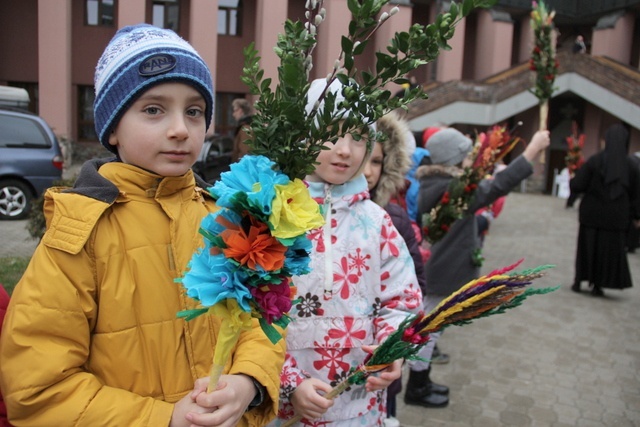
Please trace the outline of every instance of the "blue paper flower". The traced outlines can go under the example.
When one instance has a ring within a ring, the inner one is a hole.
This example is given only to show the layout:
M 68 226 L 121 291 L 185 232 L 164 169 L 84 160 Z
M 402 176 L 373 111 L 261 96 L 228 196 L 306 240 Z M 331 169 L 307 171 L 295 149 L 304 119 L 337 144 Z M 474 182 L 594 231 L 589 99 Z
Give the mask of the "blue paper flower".
M 208 190 L 217 200 L 218 206 L 237 209 L 239 204 L 261 218 L 268 217 L 271 213 L 272 202 L 275 196 L 275 184 L 283 185 L 288 183 L 289 179 L 286 175 L 274 170 L 275 163 L 263 156 L 244 156 L 239 162 L 231 165 L 231 171 L 222 173 L 220 181 Z
M 245 283 L 248 277 L 246 273 L 231 263 L 223 254 L 213 255 L 207 250 L 202 250 L 193 256 L 189 265 L 190 269 L 182 279 L 182 284 L 187 291 L 187 295 L 200 301 L 203 306 L 210 307 L 223 300 L 228 298 L 236 300 L 243 311 L 250 312 L 251 308 L 248 302 L 253 298 Z
M 310 259 L 309 255 L 312 248 L 312 243 L 304 234 L 295 239 L 292 245 L 288 247 L 285 257 L 284 269 L 291 275 L 303 275 L 310 272 Z

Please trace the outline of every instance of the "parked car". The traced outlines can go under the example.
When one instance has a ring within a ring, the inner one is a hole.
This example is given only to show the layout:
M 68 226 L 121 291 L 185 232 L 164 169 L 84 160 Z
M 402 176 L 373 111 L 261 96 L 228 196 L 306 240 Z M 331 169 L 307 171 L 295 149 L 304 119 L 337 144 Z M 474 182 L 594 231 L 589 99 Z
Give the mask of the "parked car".
M 206 140 L 203 146 L 199 156 L 192 168 L 199 176 L 209 183 L 213 183 L 219 179 L 221 173 L 229 170 L 229 166 L 231 161 L 233 146 L 233 139 L 228 136 L 215 135 L 211 138 Z
M 62 179 L 63 158 L 59 143 L 51 129 L 41 117 L 23 110 L 3 108 L 0 111 L 0 220 L 22 219 L 28 216 L 33 201 L 56 181 Z

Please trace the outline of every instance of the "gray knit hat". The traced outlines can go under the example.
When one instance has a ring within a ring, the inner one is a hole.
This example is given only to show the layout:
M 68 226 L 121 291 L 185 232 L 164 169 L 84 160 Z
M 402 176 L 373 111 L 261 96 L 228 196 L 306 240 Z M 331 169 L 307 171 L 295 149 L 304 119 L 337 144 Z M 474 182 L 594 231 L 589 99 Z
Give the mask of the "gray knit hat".
M 206 127 L 209 128 L 212 118 L 214 102 L 212 77 L 208 67 L 192 46 L 171 30 L 163 29 L 146 24 L 139 24 L 120 28 L 110 42 L 97 63 L 94 81 L 96 94 L 94 105 L 94 117 L 97 134 L 100 141 L 108 150 L 116 153 L 116 148 L 109 144 L 109 135 L 129 107 L 146 91 L 157 84 L 171 82 L 181 82 L 193 86 L 203 97 L 206 104 L 205 113 Z
M 433 134 L 427 141 L 426 149 L 429 150 L 431 160 L 433 164 L 450 165 L 457 165 L 463 161 L 470 151 L 473 145 L 472 140 L 454 128 L 445 128 Z

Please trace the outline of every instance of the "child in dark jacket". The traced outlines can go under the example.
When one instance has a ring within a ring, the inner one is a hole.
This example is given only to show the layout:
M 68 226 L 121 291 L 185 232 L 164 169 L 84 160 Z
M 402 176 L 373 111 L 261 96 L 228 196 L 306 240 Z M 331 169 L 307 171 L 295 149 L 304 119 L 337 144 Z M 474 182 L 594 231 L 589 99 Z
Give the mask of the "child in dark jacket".
M 483 179 L 476 190 L 473 201 L 468 207 L 463 217 L 454 222 L 445 236 L 431 247 L 431 256 L 425 265 L 426 280 L 428 285 L 425 295 L 425 311 L 429 311 L 436 307 L 442 300 L 470 281 L 480 276 L 480 266 L 475 262 L 474 255 L 480 247 L 480 239 L 475 212 L 491 204 L 508 193 L 524 179 L 533 173 L 532 161 L 549 145 L 549 132 L 545 130 L 536 132 L 524 152 L 491 179 Z M 418 222 L 438 204 L 452 179 L 461 175 L 463 163 L 472 149 L 473 144 L 470 139 L 455 129 L 447 128 L 436 133 L 428 140 L 427 147 L 431 155 L 432 165 L 419 167 L 417 173 L 420 183 L 420 193 L 418 203 Z M 430 407 L 429 397 L 433 391 L 424 385 L 430 366 L 429 362 L 417 361 L 411 365 L 410 375 L 405 394 L 405 403 Z M 440 333 L 433 333 L 424 353 L 419 354 L 428 360 Z

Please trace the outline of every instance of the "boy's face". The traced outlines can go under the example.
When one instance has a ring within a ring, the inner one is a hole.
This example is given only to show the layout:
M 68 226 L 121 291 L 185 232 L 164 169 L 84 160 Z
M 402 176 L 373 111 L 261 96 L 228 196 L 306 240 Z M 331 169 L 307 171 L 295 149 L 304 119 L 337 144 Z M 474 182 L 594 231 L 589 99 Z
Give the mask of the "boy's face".
M 342 184 L 353 178 L 360 168 L 366 155 L 366 147 L 367 143 L 364 137 L 359 141 L 354 140 L 350 134 L 347 135 L 337 140 L 335 144 L 328 142 L 324 143 L 330 150 L 322 150 L 317 158 L 318 164 L 314 172 L 306 178 L 313 182 L 325 182 L 336 185 Z
M 162 176 L 179 176 L 185 174 L 195 162 L 201 150 L 204 141 L 206 129 L 205 118 L 205 101 L 201 94 L 191 86 L 181 83 L 164 83 L 155 86 L 147 91 L 125 112 L 109 139 L 109 143 L 117 148 L 119 156 L 124 163 L 135 165 Z
M 381 143 L 378 142 L 374 144 L 372 153 L 365 166 L 363 172 L 368 184 L 368 189 L 371 191 L 377 186 L 382 170 L 384 155 Z

